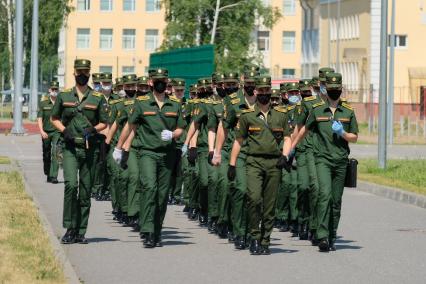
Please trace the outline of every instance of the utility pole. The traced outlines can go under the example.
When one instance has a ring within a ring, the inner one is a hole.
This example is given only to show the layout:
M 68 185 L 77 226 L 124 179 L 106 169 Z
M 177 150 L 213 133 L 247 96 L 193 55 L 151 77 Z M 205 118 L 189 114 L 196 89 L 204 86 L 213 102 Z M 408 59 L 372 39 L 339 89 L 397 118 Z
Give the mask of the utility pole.
M 22 78 L 23 62 L 23 16 L 24 0 L 16 0 L 16 20 L 15 24 L 16 28 L 15 35 L 15 51 L 14 74 L 14 98 L 13 121 L 13 127 L 10 133 L 18 135 L 24 133 L 24 129 L 22 123 L 22 94 L 23 82 Z
M 379 110 L 379 124 L 378 131 L 379 135 L 378 140 L 378 152 L 379 168 L 384 169 L 386 168 L 387 155 L 386 132 L 386 120 L 387 80 L 387 37 L 388 29 L 387 25 L 388 11 L 388 0 L 381 0 L 381 29 L 380 58 L 380 77 Z
M 394 71 L 395 49 L 395 15 L 396 11 L 395 6 L 395 0 L 392 0 L 391 26 L 390 45 L 390 51 L 389 74 L 389 79 L 388 90 L 389 94 L 388 101 L 387 120 L 388 142 L 389 146 L 393 144 L 393 137 L 394 105 Z
M 39 0 L 33 0 L 33 7 L 32 30 L 31 59 L 30 90 L 30 98 L 29 117 L 32 121 L 36 120 L 38 103 L 38 57 L 39 37 L 38 33 L 39 29 Z
M 340 73 L 340 31 L 341 5 L 341 0 L 337 0 L 337 32 L 336 51 L 336 72 Z

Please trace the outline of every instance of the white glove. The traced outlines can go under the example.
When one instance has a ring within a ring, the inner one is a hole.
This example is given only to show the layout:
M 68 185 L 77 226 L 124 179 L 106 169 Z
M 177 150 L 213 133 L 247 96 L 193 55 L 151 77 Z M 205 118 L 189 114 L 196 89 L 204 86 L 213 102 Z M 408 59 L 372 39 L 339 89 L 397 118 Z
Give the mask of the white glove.
M 186 155 L 188 151 L 188 146 L 189 145 L 185 144 L 183 145 L 181 150 L 182 154 L 181 156 L 183 157 L 186 156 Z
M 220 151 L 216 151 L 216 149 L 215 149 L 212 161 L 212 164 L 215 166 L 217 166 L 221 164 L 221 153 Z
M 161 139 L 164 141 L 171 141 L 173 138 L 173 132 L 169 130 L 163 130 L 161 133 Z
M 112 154 L 113 160 L 118 164 L 122 163 L 121 162 L 122 156 L 122 150 L 115 148 L 114 149 L 114 150 Z

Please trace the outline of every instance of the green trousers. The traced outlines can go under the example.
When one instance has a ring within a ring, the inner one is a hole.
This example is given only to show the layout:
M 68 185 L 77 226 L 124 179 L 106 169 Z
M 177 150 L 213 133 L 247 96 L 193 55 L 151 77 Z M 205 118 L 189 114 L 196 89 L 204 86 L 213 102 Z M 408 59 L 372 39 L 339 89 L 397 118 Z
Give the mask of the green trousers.
M 60 136 L 59 132 L 54 131 L 52 132 L 48 132 L 48 138 L 42 140 L 42 148 L 44 172 L 45 175 L 51 178 L 57 178 L 59 166 L 57 154 L 57 149 L 59 141 Z
M 107 163 L 108 157 L 107 146 L 105 143 L 105 136 L 101 134 L 96 135 L 97 144 L 95 145 L 96 149 L 95 154 L 95 165 L 92 169 L 92 178 L 93 182 L 92 189 L 92 193 L 100 194 L 101 195 L 105 194 L 108 190 L 110 181 L 109 176 L 107 173 Z
M 107 175 L 109 176 L 108 189 L 108 190 L 111 194 L 112 207 L 114 211 L 116 211 L 120 208 L 119 203 L 118 179 L 119 175 L 119 165 L 113 160 L 112 155 L 112 154 L 114 147 L 111 147 L 111 148 L 107 156 Z
M 208 163 L 208 152 L 201 152 L 198 157 L 199 177 L 200 206 L 200 211 L 202 214 L 206 214 L 211 218 L 216 218 L 219 216 L 218 201 L 217 185 L 218 171 L 217 167 L 213 166 Z
M 318 239 L 328 238 L 332 243 L 336 238 L 338 225 L 340 220 L 342 199 L 346 174 L 347 164 L 347 159 L 343 159 L 339 161 L 332 161 L 322 158 L 317 158 L 316 161 L 319 187 L 318 202 L 317 206 L 318 226 L 316 233 Z
M 317 168 L 315 162 L 315 157 L 312 149 L 306 149 L 306 157 L 310 184 L 309 197 L 309 207 L 311 210 L 309 220 L 309 228 L 312 232 L 316 231 L 318 226 L 317 209 L 318 197 L 319 189 L 317 173 Z
M 178 201 L 182 200 L 182 196 L 183 180 L 184 180 L 183 175 L 183 169 L 182 164 L 185 159 L 181 157 L 182 153 L 180 149 L 176 149 L 175 167 L 173 169 L 170 191 L 169 195 L 174 198 Z
M 305 151 L 298 151 L 296 154 L 297 167 L 298 187 L 297 207 L 298 211 L 298 224 L 307 224 L 309 220 L 312 211 L 310 207 L 309 199 L 310 185 L 309 171 L 306 153 Z
M 146 233 L 154 233 L 156 237 L 160 237 L 162 226 L 166 212 L 167 206 L 167 202 L 173 168 L 176 156 L 174 151 L 163 153 L 155 152 L 146 150 L 142 152 L 139 162 L 140 172 L 142 184 L 142 199 L 145 201 L 141 203 L 145 207 L 140 209 L 140 216 L 141 232 Z
M 230 153 L 222 150 L 222 160 L 220 165 L 218 168 L 217 191 L 219 215 L 218 220 L 218 224 L 229 224 L 231 218 L 230 195 L 230 184 L 232 184 L 235 188 L 234 181 L 229 181 L 227 176 L 227 172 L 229 167 L 229 157 Z
M 234 182 L 230 184 L 229 189 L 230 187 L 231 213 L 232 229 L 235 236 L 245 237 L 247 233 L 247 193 L 248 173 L 246 170 L 246 157 L 241 155 L 237 158 L 236 169 L 236 176 Z
M 297 188 L 297 171 L 293 168 L 290 173 L 285 170 L 282 171 L 282 177 L 281 184 L 278 189 L 276 207 L 276 219 L 282 221 L 286 221 L 289 223 L 293 221 L 297 221 L 298 216 L 297 205 L 297 197 L 298 193 Z
M 247 190 L 248 226 L 252 241 L 253 240 L 258 240 L 262 243 L 260 244 L 268 246 L 270 243 L 270 238 L 273 228 L 275 213 L 275 208 L 277 189 L 277 184 L 279 184 L 281 180 L 281 170 L 277 169 L 276 165 L 278 158 L 248 156 L 246 164 L 247 174 Z
M 188 162 L 188 172 L 187 179 L 185 187 L 187 190 L 189 198 L 189 207 L 198 209 L 200 205 L 199 204 L 199 173 L 198 164 L 197 162 L 193 163 Z
M 192 167 L 190 167 L 187 157 L 182 157 L 181 160 L 182 180 L 182 200 L 185 205 L 189 207 L 190 196 L 191 188 L 190 188 L 192 177 Z
M 129 154 L 127 165 L 127 169 L 128 173 L 127 174 L 128 178 L 127 193 L 127 215 L 130 217 L 137 216 L 141 207 L 140 203 L 141 197 L 141 172 L 147 170 L 146 168 L 140 166 L 140 160 L 142 156 L 142 149 L 131 148 Z
M 63 217 L 63 227 L 67 229 L 74 229 L 78 231 L 78 233 L 83 235 L 86 233 L 90 211 L 91 201 L 90 202 L 91 184 L 91 168 L 94 164 L 94 147 L 87 149 L 82 145 L 78 146 L 72 145 L 65 145 L 63 152 L 63 166 L 65 189 L 64 194 Z
M 116 191 L 117 198 L 118 202 L 118 208 L 119 208 L 121 212 L 125 213 L 127 216 L 128 208 L 128 192 L 127 187 L 128 189 L 129 176 L 128 178 L 129 174 L 128 167 L 127 169 L 123 169 L 120 167 L 118 167 L 118 175 L 116 183 L 117 184 Z

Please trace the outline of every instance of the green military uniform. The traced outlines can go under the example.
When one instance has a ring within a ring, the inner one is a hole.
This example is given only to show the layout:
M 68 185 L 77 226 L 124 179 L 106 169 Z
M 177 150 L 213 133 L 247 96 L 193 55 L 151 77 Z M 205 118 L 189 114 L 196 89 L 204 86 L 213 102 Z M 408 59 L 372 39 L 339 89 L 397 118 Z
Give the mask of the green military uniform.
M 90 210 L 90 195 L 92 182 L 90 170 L 94 165 L 94 151 L 98 147 L 96 137 L 86 134 L 85 129 L 93 127 L 100 123 L 107 123 L 108 115 L 105 108 L 105 100 L 102 94 L 96 92 L 88 87 L 80 100 L 76 87 L 59 93 L 52 110 L 51 115 L 54 118 L 60 119 L 66 130 L 74 139 L 65 141 L 65 146 L 63 152 L 63 166 L 65 185 L 63 215 L 63 224 L 64 228 L 76 230 L 79 235 L 85 235 L 87 228 Z M 79 59 L 74 62 L 74 69 L 90 69 L 90 60 Z
M 161 237 L 161 230 L 167 207 L 167 200 L 175 158 L 176 144 L 176 140 L 168 141 L 163 141 L 160 136 L 163 130 L 168 130 L 173 131 L 178 128 L 185 128 L 185 122 L 182 117 L 180 101 L 172 97 L 165 96 L 164 105 L 160 108 L 156 102 L 153 93 L 147 95 L 138 97 L 131 112 L 128 123 L 138 126 L 135 138 L 132 143 L 140 152 L 137 162 L 140 169 L 140 179 L 142 183 L 142 195 L 143 203 L 147 208 L 141 208 L 141 232 L 147 235 L 147 239 L 154 238 L 155 242 L 159 241 Z M 169 72 L 164 69 L 150 70 L 150 76 L 153 80 L 167 78 Z
M 256 240 L 260 242 L 262 246 L 269 246 L 270 242 L 270 236 L 273 228 L 277 187 L 281 180 L 281 171 L 276 167 L 278 160 L 282 154 L 280 146 L 284 137 L 289 136 L 288 121 L 285 108 L 278 107 L 274 109 L 270 109 L 267 114 L 263 114 L 257 105 L 252 109 L 244 110 L 239 120 L 238 125 L 237 138 L 242 138 L 247 141 L 248 148 L 247 153 L 246 169 L 247 173 L 247 190 L 248 226 L 252 241 Z M 256 88 L 265 87 L 270 87 L 271 81 L 270 77 L 264 76 L 256 78 Z
M 59 141 L 60 135 L 59 131 L 53 126 L 50 120 L 51 112 L 54 102 L 48 95 L 44 95 L 41 99 L 39 103 L 37 117 L 42 119 L 43 131 L 48 134 L 48 138 L 42 140 L 42 147 L 43 159 L 44 173 L 47 177 L 47 179 L 50 183 L 50 181 L 57 182 L 57 178 L 59 166 L 57 154 L 58 154 Z M 51 83 L 51 88 L 59 89 L 59 84 L 56 80 Z
M 314 148 L 315 160 L 317 169 L 319 186 L 319 192 L 317 208 L 318 218 L 318 226 L 316 234 L 317 238 L 321 240 L 320 247 L 322 242 L 327 241 L 333 244 L 336 239 L 336 235 L 340 216 L 343 191 L 349 152 L 348 142 L 344 138 L 333 132 L 332 127 L 333 123 L 337 121 L 341 123 L 345 132 L 358 134 L 358 126 L 354 111 L 347 103 L 339 101 L 334 113 L 327 99 L 326 103 L 322 101 L 313 105 L 313 108 L 306 123 L 306 127 L 317 135 Z M 341 89 L 342 83 L 342 79 L 341 74 L 331 72 L 326 75 L 326 86 L 328 91 L 331 89 Z

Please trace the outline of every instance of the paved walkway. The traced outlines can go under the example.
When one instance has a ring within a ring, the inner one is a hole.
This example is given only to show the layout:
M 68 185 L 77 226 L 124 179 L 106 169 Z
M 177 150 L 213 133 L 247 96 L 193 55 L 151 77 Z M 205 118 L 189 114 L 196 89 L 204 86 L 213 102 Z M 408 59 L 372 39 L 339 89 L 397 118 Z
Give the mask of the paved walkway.
M 342 217 L 336 252 L 321 254 L 306 241 L 300 241 L 290 237 L 288 233 L 273 232 L 272 256 L 250 256 L 248 251 L 235 251 L 231 245 L 200 228 L 193 222 L 189 222 L 181 211 L 182 207 L 173 206 L 169 207 L 165 222 L 164 237 L 164 248 L 143 249 L 138 234 L 114 222 L 110 213 L 111 209 L 109 202 L 92 202 L 92 209 L 87 237 L 91 240 L 89 245 L 69 245 L 64 248 L 80 279 L 87 283 L 287 283 L 423 283 L 426 278 L 426 210 L 396 202 L 354 190 L 345 190 Z M 27 181 L 37 197 L 58 238 L 65 232 L 61 226 L 63 184 L 54 185 L 46 183 L 42 173 L 41 146 L 38 136 L 13 137 L 1 135 L 0 140 L 0 155 L 7 155 L 19 161 Z

